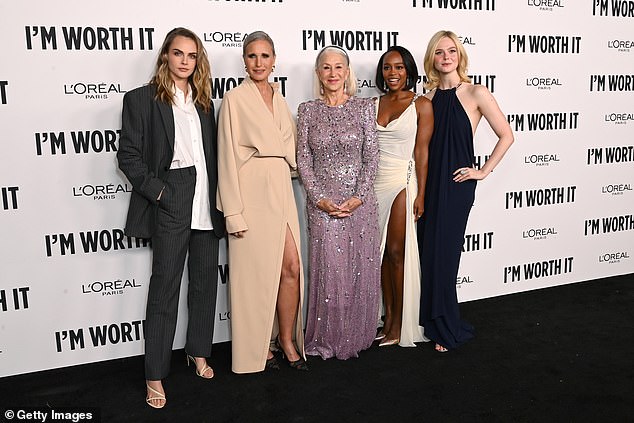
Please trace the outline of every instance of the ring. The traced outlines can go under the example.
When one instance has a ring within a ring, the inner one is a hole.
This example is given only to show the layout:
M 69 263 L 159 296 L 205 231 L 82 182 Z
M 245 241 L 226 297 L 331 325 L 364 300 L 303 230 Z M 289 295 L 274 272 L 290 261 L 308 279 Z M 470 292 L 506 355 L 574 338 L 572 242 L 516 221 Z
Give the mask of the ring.
M 466 169 L 462 169 L 461 171 L 460 169 L 460 174 L 463 175 L 467 173 L 468 171 Z

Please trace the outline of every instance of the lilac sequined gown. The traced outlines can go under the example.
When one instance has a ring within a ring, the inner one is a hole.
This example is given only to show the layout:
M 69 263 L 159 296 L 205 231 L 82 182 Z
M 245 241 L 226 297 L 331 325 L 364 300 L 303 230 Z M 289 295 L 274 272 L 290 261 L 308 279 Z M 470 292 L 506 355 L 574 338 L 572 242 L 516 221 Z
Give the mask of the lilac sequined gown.
M 374 104 L 372 100 L 353 97 L 341 106 L 332 107 L 319 100 L 302 103 L 298 111 L 298 168 L 307 196 L 307 207 L 309 242 L 309 300 L 305 342 L 306 354 L 320 356 L 324 359 L 334 357 L 345 359 L 358 356 L 358 352 L 371 346 L 376 333 L 380 284 L 379 236 L 377 202 L 373 188 L 378 162 L 378 147 L 376 135 Z M 360 198 L 364 203 L 348 218 L 333 218 L 315 206 L 321 198 L 329 198 L 338 204 L 353 196 Z

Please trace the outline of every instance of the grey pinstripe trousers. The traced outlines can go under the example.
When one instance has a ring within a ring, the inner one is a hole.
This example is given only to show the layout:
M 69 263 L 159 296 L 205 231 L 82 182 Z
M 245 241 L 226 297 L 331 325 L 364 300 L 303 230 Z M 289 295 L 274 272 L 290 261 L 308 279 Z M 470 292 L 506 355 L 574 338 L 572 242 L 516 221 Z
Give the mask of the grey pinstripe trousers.
M 156 220 L 156 231 L 152 238 L 153 257 L 152 262 L 152 273 L 149 286 L 144 330 L 145 338 L 145 376 L 147 380 L 159 380 L 165 378 L 169 372 L 173 341 L 176 328 L 180 287 L 186 256 L 189 276 L 188 299 L 188 321 L 185 350 L 192 356 L 203 357 L 210 357 L 212 347 L 217 289 L 217 271 L 219 240 L 212 230 L 191 230 L 192 205 L 196 176 L 195 167 L 181 169 L 173 169 L 169 171 L 159 205 Z

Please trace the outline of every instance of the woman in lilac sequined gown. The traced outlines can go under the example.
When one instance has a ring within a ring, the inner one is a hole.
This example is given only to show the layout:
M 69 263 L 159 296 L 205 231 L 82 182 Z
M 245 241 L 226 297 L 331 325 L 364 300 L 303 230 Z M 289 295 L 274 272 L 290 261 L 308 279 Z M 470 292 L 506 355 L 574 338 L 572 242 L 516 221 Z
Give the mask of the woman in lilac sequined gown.
M 375 338 L 380 284 L 380 267 L 377 201 L 372 187 L 378 163 L 378 151 L 375 122 L 375 106 L 371 99 L 355 98 L 356 79 L 349 65 L 349 59 L 344 50 L 331 46 L 321 50 L 316 61 L 316 94 L 320 98 L 300 104 L 298 112 L 298 169 L 306 191 L 310 256 L 309 273 L 309 301 L 305 342 L 306 354 L 330 358 L 346 359 L 358 356 L 358 352 L 370 347 Z

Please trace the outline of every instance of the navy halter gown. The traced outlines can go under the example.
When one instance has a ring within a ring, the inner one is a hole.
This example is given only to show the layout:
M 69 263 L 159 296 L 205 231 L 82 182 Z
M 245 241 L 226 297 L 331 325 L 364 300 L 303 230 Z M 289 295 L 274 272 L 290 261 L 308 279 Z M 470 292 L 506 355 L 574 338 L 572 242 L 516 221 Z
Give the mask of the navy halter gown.
M 449 349 L 453 349 L 472 338 L 474 334 L 473 327 L 460 319 L 456 290 L 456 282 L 462 248 L 467 221 L 474 199 L 476 180 L 469 180 L 461 183 L 453 182 L 453 172 L 462 167 L 472 167 L 474 154 L 473 149 L 473 134 L 469 119 L 456 94 L 456 88 L 444 90 L 437 89 L 432 100 L 434 115 L 434 132 L 430 142 L 428 172 L 425 195 L 425 208 L 423 217 L 419 219 L 417 227 L 418 234 L 422 284 L 420 318 L 420 323 L 424 328 L 425 337 Z

